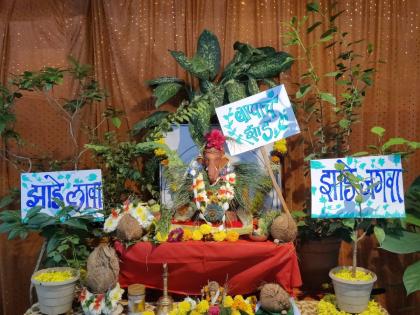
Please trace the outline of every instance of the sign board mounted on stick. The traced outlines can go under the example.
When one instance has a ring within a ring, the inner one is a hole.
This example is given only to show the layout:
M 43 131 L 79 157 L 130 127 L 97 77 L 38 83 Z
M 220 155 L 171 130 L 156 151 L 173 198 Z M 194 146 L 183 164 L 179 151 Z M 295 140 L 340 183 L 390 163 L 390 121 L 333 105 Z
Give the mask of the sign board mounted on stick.
M 21 173 L 21 200 L 22 218 L 25 218 L 27 211 L 32 208 L 38 206 L 42 208 L 42 212 L 53 216 L 61 207 L 56 201 L 57 199 L 62 201 L 67 206 L 74 206 L 76 209 L 75 216 L 89 213 L 99 218 L 103 215 L 95 212 L 103 209 L 102 188 L 102 173 L 98 168 L 93 170 L 67 171 L 32 173 Z
M 311 174 L 311 193 L 312 205 L 311 218 L 401 218 L 405 217 L 405 213 L 403 183 L 402 173 L 401 156 L 397 154 L 384 156 L 349 157 L 334 159 L 313 160 L 310 162 Z M 342 163 L 344 166 L 344 171 L 351 173 L 360 180 L 361 190 L 363 191 L 362 214 L 355 199 L 358 194 L 346 178 L 340 180 L 339 176 L 342 171 L 335 169 L 335 163 Z
M 267 169 L 284 210 L 289 213 L 289 210 L 286 204 L 279 186 L 272 171 L 268 154 L 264 146 L 281 139 L 297 134 L 300 130 L 284 85 L 280 85 L 273 88 L 229 104 L 216 108 L 216 113 L 224 135 L 228 138 L 227 143 L 231 155 L 235 155 L 259 148 L 260 148 Z

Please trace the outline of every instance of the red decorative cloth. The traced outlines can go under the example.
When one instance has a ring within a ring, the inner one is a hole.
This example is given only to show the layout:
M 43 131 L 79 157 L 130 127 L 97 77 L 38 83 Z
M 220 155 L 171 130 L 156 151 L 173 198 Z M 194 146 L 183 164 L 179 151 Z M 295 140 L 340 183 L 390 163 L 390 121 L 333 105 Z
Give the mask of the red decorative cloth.
M 140 242 L 126 249 L 120 242 L 115 242 L 115 247 L 121 259 L 119 280 L 122 287 L 126 287 L 131 284 L 138 283 L 144 284 L 146 287 L 162 289 L 162 263 L 168 263 L 169 276 L 168 285 L 171 292 L 189 295 L 199 295 L 201 289 L 208 281 L 213 280 L 222 285 L 228 280 L 229 294 L 233 295 L 240 294 L 248 294 L 256 291 L 263 282 L 279 282 L 290 294 L 294 288 L 301 286 L 301 279 L 295 247 L 292 243 L 277 245 L 271 242 L 255 242 L 240 240 L 236 242 L 211 242 L 193 241 L 173 243 L 165 243 L 157 245 L 147 242 Z

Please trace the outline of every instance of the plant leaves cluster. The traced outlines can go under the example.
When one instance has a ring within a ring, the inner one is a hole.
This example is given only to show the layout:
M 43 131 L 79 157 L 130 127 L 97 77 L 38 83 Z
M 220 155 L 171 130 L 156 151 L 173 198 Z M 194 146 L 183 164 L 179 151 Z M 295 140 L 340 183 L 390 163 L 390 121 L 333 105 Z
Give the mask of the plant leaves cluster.
M 194 90 L 193 85 L 181 79 L 173 77 L 163 77 L 147 81 L 153 90 L 153 94 L 156 99 L 155 104 L 156 108 L 178 97 L 182 99 L 175 113 L 160 110 L 135 125 L 133 130 L 137 134 L 146 131 L 146 136 L 152 139 L 157 139 L 170 130 L 174 124 L 189 123 L 190 131 L 194 141 L 201 147 L 203 143 L 203 135 L 209 131 L 212 118 L 215 108 L 227 103 L 241 99 L 259 92 L 261 83 L 270 87 L 276 84 L 273 79 L 283 72 L 289 69 L 293 62 L 292 56 L 284 52 L 279 52 L 271 47 L 254 48 L 250 45 L 238 42 L 234 43 L 235 56 L 220 74 L 221 64 L 221 52 L 219 42 L 216 36 L 206 29 L 198 38 L 196 54 L 190 58 L 184 53 L 179 51 L 170 51 L 171 55 L 184 70 L 198 81 L 199 90 Z

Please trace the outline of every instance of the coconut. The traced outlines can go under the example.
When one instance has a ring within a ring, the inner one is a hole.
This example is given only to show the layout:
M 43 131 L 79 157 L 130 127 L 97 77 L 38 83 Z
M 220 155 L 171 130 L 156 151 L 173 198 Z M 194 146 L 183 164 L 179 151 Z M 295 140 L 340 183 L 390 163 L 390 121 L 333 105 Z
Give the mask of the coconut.
M 262 308 L 266 311 L 274 313 L 279 313 L 283 311 L 287 311 L 291 308 L 290 298 L 288 294 L 279 284 L 273 283 L 264 284 L 261 288 L 260 295 L 260 303 Z
M 117 283 L 118 279 L 119 271 L 119 260 L 115 250 L 111 247 L 107 245 L 101 245 L 96 247 L 93 252 L 89 256 L 87 262 L 87 271 L 86 284 L 92 293 L 106 293 L 110 289 L 114 288 Z
M 125 241 L 129 241 L 133 240 L 140 239 L 143 234 L 143 232 L 142 228 L 136 219 L 134 218 L 129 214 L 125 214 L 120 220 L 117 226 L 116 233 L 117 237 L 122 240 Z
M 278 240 L 281 242 L 292 242 L 296 239 L 297 233 L 297 226 L 294 220 L 289 213 L 284 213 L 274 219 L 271 225 L 270 233 L 273 238 Z

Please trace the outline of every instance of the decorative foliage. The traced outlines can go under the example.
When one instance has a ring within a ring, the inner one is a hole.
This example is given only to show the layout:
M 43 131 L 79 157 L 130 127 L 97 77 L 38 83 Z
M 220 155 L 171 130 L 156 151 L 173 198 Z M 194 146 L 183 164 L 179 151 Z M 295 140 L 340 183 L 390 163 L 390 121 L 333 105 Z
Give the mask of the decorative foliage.
M 136 134 L 145 131 L 147 136 L 152 139 L 160 138 L 163 134 L 170 130 L 173 124 L 190 123 L 190 131 L 193 139 L 199 147 L 203 147 L 203 136 L 209 131 L 211 118 L 214 114 L 214 109 L 227 101 L 231 102 L 259 92 L 259 83 L 273 85 L 272 78 L 289 69 L 293 61 L 290 55 L 284 52 L 276 52 L 274 48 L 270 47 L 255 48 L 247 44 L 237 42 L 233 45 L 236 53 L 234 58 L 226 67 L 222 74 L 218 77 L 221 57 L 220 47 L 217 37 L 205 29 L 198 39 L 196 55 L 190 59 L 183 52 L 171 51 L 171 54 L 181 67 L 198 80 L 200 91 L 193 91 L 192 87 L 182 80 L 170 77 L 164 77 L 149 81 L 148 84 L 153 87 L 157 107 L 183 92 L 187 95 L 187 99 L 181 102 L 175 113 L 165 113 L 154 114 L 136 124 L 134 130 Z
M 122 298 L 124 290 L 119 287 L 121 286 L 117 283 L 115 287 L 104 294 L 94 294 L 90 292 L 86 287 L 83 288 L 79 296 L 79 301 L 81 304 L 84 314 L 89 315 L 112 314 L 117 310 L 118 303 Z

